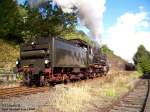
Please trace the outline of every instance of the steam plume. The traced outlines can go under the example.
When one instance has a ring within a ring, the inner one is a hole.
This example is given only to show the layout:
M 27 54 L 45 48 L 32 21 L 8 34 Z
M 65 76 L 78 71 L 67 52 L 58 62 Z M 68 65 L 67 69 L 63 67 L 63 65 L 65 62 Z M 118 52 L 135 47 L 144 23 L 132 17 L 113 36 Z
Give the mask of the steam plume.
M 103 18 L 103 14 L 105 10 L 105 0 L 52 0 L 57 3 L 58 7 L 59 5 L 63 11 L 63 12 L 67 13 L 71 13 L 75 11 L 74 8 L 77 8 L 78 12 L 78 15 L 80 19 L 82 25 L 86 26 L 91 32 L 92 36 L 92 37 L 95 41 L 100 42 L 101 33 L 103 32 L 103 24 L 102 20 Z M 30 4 L 33 6 L 38 6 L 38 5 L 48 1 L 49 0 L 29 0 Z

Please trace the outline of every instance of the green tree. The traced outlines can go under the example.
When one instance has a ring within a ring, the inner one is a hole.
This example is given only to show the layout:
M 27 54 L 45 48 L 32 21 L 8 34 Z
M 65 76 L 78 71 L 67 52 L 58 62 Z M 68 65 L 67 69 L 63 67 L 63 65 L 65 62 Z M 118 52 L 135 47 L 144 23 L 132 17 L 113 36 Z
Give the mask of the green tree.
M 143 45 L 140 45 L 138 48 L 137 52 L 136 53 L 133 58 L 135 64 L 138 70 L 142 72 L 143 73 L 150 73 L 150 54 L 145 48 Z
M 61 9 L 59 7 L 55 6 L 52 5 L 52 1 L 49 1 L 48 3 L 41 6 L 37 8 L 30 8 L 28 2 L 25 2 L 24 6 L 23 6 L 24 8 L 27 12 L 27 16 L 23 17 L 25 18 L 24 24 L 24 28 L 23 35 L 29 39 L 36 38 L 42 36 L 56 36 L 60 35 L 65 31 L 70 32 L 75 31 L 75 26 L 77 22 L 76 15 L 72 13 L 73 14 L 67 14 L 63 13 Z
M 0 38 L 2 38 L 6 40 L 10 40 L 19 42 L 22 41 L 21 34 L 21 28 L 22 24 L 21 17 L 20 17 L 17 4 L 15 0 L 1 0 L 0 3 Z

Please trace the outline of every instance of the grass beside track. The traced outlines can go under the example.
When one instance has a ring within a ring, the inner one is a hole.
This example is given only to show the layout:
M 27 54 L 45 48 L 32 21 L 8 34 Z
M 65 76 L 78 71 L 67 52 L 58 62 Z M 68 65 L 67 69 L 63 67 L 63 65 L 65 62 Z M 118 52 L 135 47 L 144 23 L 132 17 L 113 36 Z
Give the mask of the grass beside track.
M 15 66 L 15 62 L 16 60 L 19 56 L 19 47 L 18 47 L 14 44 L 13 43 L 9 43 L 1 39 L 0 40 L 0 55 L 1 53 L 0 58 L 0 68 L 11 69 Z
M 106 77 L 98 78 L 91 80 L 87 80 L 86 83 L 83 81 L 66 85 L 57 85 L 55 88 L 55 90 L 52 95 L 48 97 L 50 100 L 47 104 L 47 105 L 39 109 L 40 112 L 48 112 L 48 110 L 54 108 L 54 112 L 59 110 L 65 112 L 81 112 L 93 111 L 105 108 L 108 106 L 115 100 L 130 90 L 134 87 L 134 85 L 133 81 L 137 79 L 138 79 L 139 75 L 137 72 L 132 72 L 118 71 L 120 72 L 111 71 Z

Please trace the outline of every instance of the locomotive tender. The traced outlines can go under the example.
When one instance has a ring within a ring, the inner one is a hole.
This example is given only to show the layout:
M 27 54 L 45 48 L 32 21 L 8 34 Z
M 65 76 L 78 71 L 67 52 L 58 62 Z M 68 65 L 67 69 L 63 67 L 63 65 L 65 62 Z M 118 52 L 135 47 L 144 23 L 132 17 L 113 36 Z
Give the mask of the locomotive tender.
M 61 38 L 53 37 L 43 37 L 37 39 L 31 43 L 25 43 L 20 46 L 20 57 L 16 62 L 16 64 L 18 72 L 22 72 L 24 77 L 24 83 L 28 85 L 32 85 L 34 84 L 42 86 L 42 85 L 46 85 L 50 83 L 66 82 L 89 78 L 93 78 L 97 76 L 104 75 L 108 72 L 109 68 L 106 56 L 100 52 L 100 48 L 92 47 L 85 42 L 79 39 L 66 40 Z

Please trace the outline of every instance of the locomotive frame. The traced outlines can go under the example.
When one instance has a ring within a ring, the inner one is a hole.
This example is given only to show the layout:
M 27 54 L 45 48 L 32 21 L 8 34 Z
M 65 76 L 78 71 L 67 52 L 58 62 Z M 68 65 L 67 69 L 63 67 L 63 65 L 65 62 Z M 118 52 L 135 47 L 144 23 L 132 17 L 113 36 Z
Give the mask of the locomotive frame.
M 66 83 L 70 81 L 75 81 L 84 79 L 98 77 L 96 76 L 106 75 L 109 69 L 107 58 L 104 54 L 101 53 L 99 48 L 93 47 L 92 47 L 85 42 L 79 39 L 66 40 L 61 38 L 55 37 L 42 37 L 30 43 L 27 43 L 20 46 L 20 59 L 16 61 L 16 65 L 18 70 L 18 72 L 23 72 L 24 80 L 24 84 L 28 85 L 32 86 L 31 85 L 35 84 L 39 86 L 40 86 L 59 83 L 63 82 Z M 96 49 L 96 51 L 94 54 L 94 49 Z

